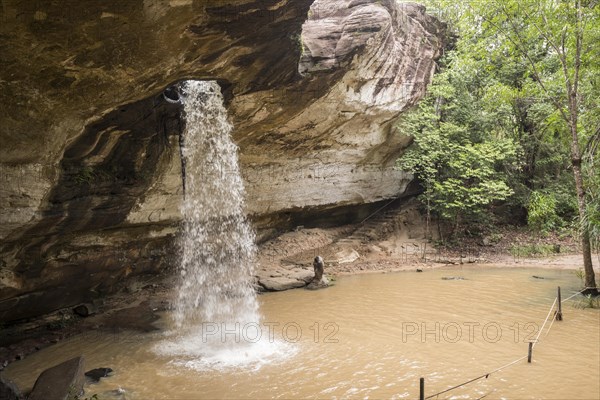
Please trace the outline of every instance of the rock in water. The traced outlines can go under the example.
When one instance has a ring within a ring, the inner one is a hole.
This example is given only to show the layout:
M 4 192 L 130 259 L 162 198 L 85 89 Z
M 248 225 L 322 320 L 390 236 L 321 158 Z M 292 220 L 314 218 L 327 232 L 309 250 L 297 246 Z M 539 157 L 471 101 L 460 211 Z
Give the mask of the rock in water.
M 260 284 L 268 291 L 282 291 L 301 287 L 307 284 L 303 281 L 287 277 L 272 277 L 268 278 L 264 278 L 260 280 Z
M 57 365 L 42 372 L 36 381 L 32 391 L 27 400 L 75 400 L 82 394 L 83 390 L 84 374 L 84 358 L 81 356 L 69 360 Z
M 0 400 L 20 400 L 24 398 L 23 396 L 17 387 L 12 381 L 5 377 L 0 373 Z
M 95 383 L 100 381 L 101 378 L 108 377 L 114 371 L 110 368 L 102 367 L 103 368 L 98 368 L 85 372 L 85 376 Z
M 314 258 L 313 264 L 315 275 L 313 279 L 313 281 L 320 282 L 322 279 L 324 271 L 324 261 L 322 257 L 318 256 Z
M 127 394 L 131 391 L 119 387 L 119 388 L 101 393 L 99 397 L 101 399 L 105 399 L 105 398 L 109 399 L 118 400 L 124 400 L 128 399 Z
M 329 285 L 329 281 L 324 275 L 324 259 L 320 256 L 316 256 L 313 262 L 314 271 L 315 275 L 313 279 L 307 287 L 307 289 L 313 290 L 328 287 Z

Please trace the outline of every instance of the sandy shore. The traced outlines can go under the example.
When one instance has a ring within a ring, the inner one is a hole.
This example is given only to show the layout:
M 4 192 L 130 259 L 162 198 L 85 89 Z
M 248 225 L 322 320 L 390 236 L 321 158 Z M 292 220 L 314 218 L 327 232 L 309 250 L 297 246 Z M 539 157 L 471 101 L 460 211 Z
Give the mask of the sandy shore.
M 325 274 L 335 276 L 375 272 L 408 271 L 465 265 L 475 265 L 483 268 L 508 267 L 524 267 L 578 270 L 582 268 L 582 255 L 576 253 L 576 246 L 571 242 L 561 242 L 556 248 L 568 254 L 559 253 L 547 256 L 525 257 L 510 254 L 515 244 L 509 240 L 516 238 L 518 244 L 524 241 L 523 235 L 507 234 L 504 241 L 495 245 L 484 245 L 471 242 L 462 247 L 446 248 L 437 248 L 423 238 L 422 226 L 417 224 L 409 225 L 406 220 L 413 216 L 409 215 L 398 219 L 394 224 L 378 223 L 366 228 L 362 226 L 350 226 L 326 229 L 301 229 L 286 233 L 260 246 L 257 269 L 257 280 L 260 290 L 284 290 L 304 286 L 301 281 L 312 277 L 312 261 L 315 256 L 322 256 L 325 261 Z M 600 272 L 598 255 L 594 255 L 595 269 Z

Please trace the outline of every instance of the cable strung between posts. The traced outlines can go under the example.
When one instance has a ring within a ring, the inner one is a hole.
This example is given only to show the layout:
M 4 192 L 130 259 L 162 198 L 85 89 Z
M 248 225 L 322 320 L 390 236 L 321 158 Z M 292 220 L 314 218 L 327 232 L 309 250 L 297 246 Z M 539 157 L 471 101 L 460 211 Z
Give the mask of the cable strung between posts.
M 577 292 L 571 296 L 561 301 L 561 304 L 580 294 L 584 291 L 593 288 L 587 287 Z M 554 318 L 551 323 L 545 336 L 546 337 L 549 333 L 551 329 L 556 318 Z
M 590 289 L 599 289 L 597 288 L 587 287 L 577 292 L 571 296 L 561 301 L 561 303 L 563 303 L 580 294 L 584 291 Z
M 556 298 L 555 298 L 553 303 L 542 326 L 537 335 L 533 343 L 532 347 L 536 347 L 535 346 L 538 342 L 538 340 L 552 312 L 556 304 L 558 299 Z
M 496 369 L 460 384 L 432 395 L 425 397 L 426 400 L 433 398 L 438 396 L 481 379 L 485 377 L 486 379 L 490 375 L 515 364 L 529 357 L 526 355 Z M 555 297 L 554 301 L 535 340 L 532 345 L 533 348 L 538 343 L 540 335 L 543 331 L 545 326 L 549 319 L 553 309 L 556 305 L 558 299 L 559 298 Z M 584 291 L 593 288 L 587 287 L 560 302 L 563 303 L 568 300 L 576 296 Z M 555 318 L 553 318 L 551 323 L 545 336 L 547 336 L 554 322 Z M 488 395 L 486 394 L 484 397 Z
M 471 383 L 481 379 L 486 378 L 490 375 L 499 371 L 515 364 L 529 357 L 526 355 L 515 360 L 494 370 L 484 374 L 465 382 L 445 390 L 429 396 L 424 399 L 430 399 L 436 397 L 440 395 Z M 535 340 L 532 346 L 533 348 L 538 342 L 539 337 L 549 319 L 556 304 L 558 299 L 555 297 L 554 301 Z M 585 288 L 581 291 L 586 290 Z M 550 327 L 553 325 L 551 323 Z M 549 327 L 548 333 L 550 329 Z
M 520 361 L 527 358 L 527 355 L 520 358 L 498 368 L 494 370 L 472 379 L 468 381 L 455 386 L 424 398 L 427 399 L 426 400 L 440 395 L 468 384 L 483 378 L 487 378 L 490 375 L 508 367 L 515 364 Z

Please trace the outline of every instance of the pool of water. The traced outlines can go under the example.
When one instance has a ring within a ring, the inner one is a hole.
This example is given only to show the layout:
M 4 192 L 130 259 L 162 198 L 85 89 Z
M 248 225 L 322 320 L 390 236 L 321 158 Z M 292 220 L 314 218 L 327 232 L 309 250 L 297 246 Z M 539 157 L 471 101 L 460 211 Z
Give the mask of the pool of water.
M 115 375 L 86 387 L 86 395 L 99 394 L 99 398 L 152 399 L 238 398 L 418 398 L 420 376 L 425 378 L 426 397 L 493 370 L 527 354 L 528 340 L 536 338 L 560 285 L 565 299 L 582 285 L 572 271 L 511 268 L 454 267 L 426 271 L 348 276 L 339 278 L 334 287 L 318 291 L 298 290 L 260 295 L 259 300 L 263 318 L 260 324 L 221 331 L 220 327 L 207 322 L 200 327 L 195 338 L 188 338 L 189 351 L 172 351 L 173 339 L 168 314 L 162 319 L 162 331 L 151 334 L 121 333 L 90 333 L 69 339 L 12 364 L 5 373 L 23 388 L 32 387 L 36 377 L 45 368 L 81 354 L 85 355 L 87 368 L 111 367 Z M 523 360 L 490 376 L 444 394 L 438 398 L 468 399 L 489 398 L 524 399 L 600 399 L 600 310 L 576 308 L 577 299 L 563 303 L 564 320 L 555 322 L 547 335 L 548 322 L 534 350 L 532 363 Z M 221 348 L 213 343 L 221 334 L 227 339 L 255 342 L 245 346 Z M 212 343 L 214 354 L 205 352 L 206 343 Z

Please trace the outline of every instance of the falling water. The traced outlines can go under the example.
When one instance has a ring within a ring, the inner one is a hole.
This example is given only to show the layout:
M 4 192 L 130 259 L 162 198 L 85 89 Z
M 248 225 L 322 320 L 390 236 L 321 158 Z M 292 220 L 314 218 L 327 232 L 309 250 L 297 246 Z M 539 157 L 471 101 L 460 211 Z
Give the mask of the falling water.
M 183 137 L 182 155 L 185 163 L 185 198 L 183 204 L 184 232 L 181 244 L 181 277 L 175 319 L 178 327 L 193 326 L 200 322 L 241 324 L 259 321 L 258 306 L 252 284 L 254 258 L 256 253 L 255 238 L 244 211 L 244 188 L 238 164 L 237 147 L 231 140 L 232 127 L 228 120 L 219 85 L 211 81 L 188 81 L 181 86 L 185 117 L 185 129 Z
M 195 369 L 261 364 L 280 353 L 285 346 L 263 340 L 257 299 L 252 285 L 254 260 L 256 252 L 255 237 L 244 212 L 244 188 L 239 169 L 236 146 L 231 139 L 232 126 L 228 121 L 219 85 L 215 82 L 187 81 L 181 87 L 185 116 L 185 130 L 183 135 L 182 152 L 185 168 L 185 198 L 183 203 L 184 231 L 181 242 L 181 280 L 177 296 L 174 316 L 176 331 L 156 349 L 159 353 L 180 356 L 173 361 Z M 251 339 L 245 336 L 251 331 Z

